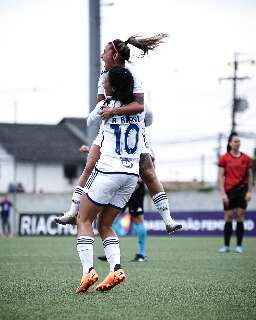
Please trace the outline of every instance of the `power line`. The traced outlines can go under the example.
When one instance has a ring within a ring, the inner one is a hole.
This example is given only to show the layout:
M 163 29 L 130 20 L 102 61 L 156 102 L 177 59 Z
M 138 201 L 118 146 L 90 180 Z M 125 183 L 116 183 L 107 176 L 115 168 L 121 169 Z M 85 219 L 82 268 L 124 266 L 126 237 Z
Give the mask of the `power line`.
M 220 81 L 224 80 L 228 80 L 233 82 L 233 95 L 231 113 L 231 133 L 236 131 L 236 125 L 237 127 L 236 118 L 236 113 L 240 111 L 244 111 L 247 107 L 247 100 L 239 98 L 237 95 L 237 81 L 241 81 L 248 80 L 251 78 L 248 76 L 243 76 L 241 77 L 237 76 L 237 75 L 239 64 L 255 64 L 255 60 L 238 60 L 238 55 L 239 54 L 235 53 L 233 62 L 227 64 L 233 66 L 233 76 L 229 77 L 219 78 Z M 243 103 L 244 108 L 240 108 Z

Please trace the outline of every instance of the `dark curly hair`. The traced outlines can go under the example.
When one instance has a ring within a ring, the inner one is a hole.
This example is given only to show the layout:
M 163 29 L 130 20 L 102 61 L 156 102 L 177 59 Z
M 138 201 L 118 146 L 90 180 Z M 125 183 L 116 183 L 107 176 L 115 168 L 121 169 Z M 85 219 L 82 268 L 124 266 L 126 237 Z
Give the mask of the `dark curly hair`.
M 112 99 L 121 101 L 124 104 L 128 104 L 134 101 L 133 89 L 134 87 L 134 80 L 132 75 L 130 71 L 127 69 L 123 67 L 118 66 L 114 66 L 114 67 L 110 69 L 108 73 L 109 79 L 110 84 L 113 90 Z

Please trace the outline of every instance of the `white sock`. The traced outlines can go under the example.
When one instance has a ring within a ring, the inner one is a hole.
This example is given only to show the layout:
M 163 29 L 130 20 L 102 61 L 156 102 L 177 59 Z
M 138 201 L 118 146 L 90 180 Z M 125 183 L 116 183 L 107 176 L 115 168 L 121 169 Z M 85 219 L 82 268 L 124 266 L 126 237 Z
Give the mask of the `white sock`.
M 79 186 L 76 186 L 72 196 L 72 200 L 71 205 L 69 211 L 70 213 L 75 214 L 79 211 L 80 201 L 80 200 L 83 190 L 84 189 Z
M 89 273 L 89 269 L 92 268 L 93 268 L 93 246 L 94 240 L 92 237 L 86 236 L 79 236 L 77 239 L 77 251 L 79 255 L 82 264 L 83 270 L 83 275 L 85 275 Z
M 153 196 L 152 199 L 158 211 L 162 217 L 165 223 L 172 221 L 174 220 L 171 218 L 169 204 L 168 199 L 165 192 L 160 192 Z
M 114 269 L 116 265 L 120 265 L 120 254 L 119 239 L 116 237 L 107 237 L 103 242 L 104 250 L 108 263 L 109 261 L 110 267 L 110 271 L 114 271 Z

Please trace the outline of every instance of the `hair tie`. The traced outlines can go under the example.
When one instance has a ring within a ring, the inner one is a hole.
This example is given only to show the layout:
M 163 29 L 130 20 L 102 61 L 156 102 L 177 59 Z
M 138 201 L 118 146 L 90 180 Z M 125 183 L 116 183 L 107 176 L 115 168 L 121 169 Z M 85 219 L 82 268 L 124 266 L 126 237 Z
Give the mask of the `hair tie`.
M 114 41 L 111 42 L 111 43 L 116 53 L 119 54 L 119 51 L 118 51 L 116 46 L 115 45 Z

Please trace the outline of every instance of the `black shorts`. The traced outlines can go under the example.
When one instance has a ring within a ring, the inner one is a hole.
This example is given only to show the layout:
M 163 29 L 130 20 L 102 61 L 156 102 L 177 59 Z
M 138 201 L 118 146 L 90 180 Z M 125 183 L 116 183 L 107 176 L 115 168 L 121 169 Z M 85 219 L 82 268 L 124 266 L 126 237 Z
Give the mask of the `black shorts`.
M 145 193 L 145 188 L 143 183 L 139 181 L 138 186 L 134 192 L 126 205 L 125 210 L 128 206 L 131 216 L 136 217 L 144 214 L 144 205 L 143 205 Z
M 225 193 L 228 195 L 229 203 L 227 204 L 226 205 L 223 201 L 224 209 L 225 210 L 231 210 L 239 208 L 246 210 L 248 202 L 245 199 L 246 194 L 248 190 L 247 188 L 233 188 Z

